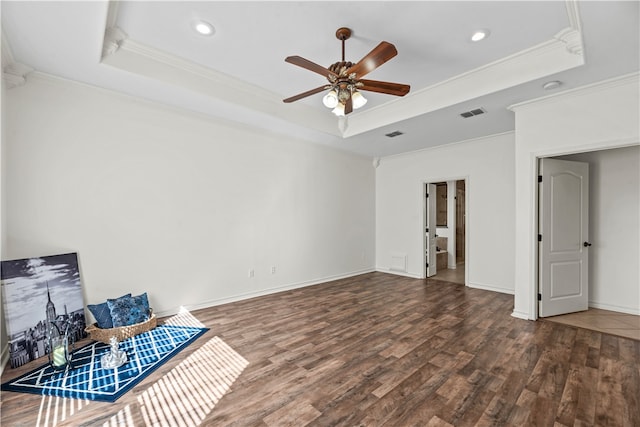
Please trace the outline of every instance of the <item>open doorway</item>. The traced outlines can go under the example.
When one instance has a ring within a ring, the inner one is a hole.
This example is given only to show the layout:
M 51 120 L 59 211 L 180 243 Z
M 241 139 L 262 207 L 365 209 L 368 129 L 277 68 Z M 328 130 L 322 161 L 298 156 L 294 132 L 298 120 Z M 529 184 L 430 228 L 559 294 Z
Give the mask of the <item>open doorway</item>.
M 424 211 L 425 255 L 425 277 L 466 285 L 466 180 L 449 180 L 430 183 L 425 183 L 425 207 Z
M 637 265 L 640 243 L 637 238 L 640 227 L 640 172 L 640 145 L 556 156 L 552 159 L 575 162 L 586 162 L 589 166 L 588 240 L 593 245 L 585 248 L 588 252 L 588 310 L 576 313 L 559 315 L 544 318 L 548 320 L 631 338 L 640 339 L 640 289 L 637 285 L 639 272 Z

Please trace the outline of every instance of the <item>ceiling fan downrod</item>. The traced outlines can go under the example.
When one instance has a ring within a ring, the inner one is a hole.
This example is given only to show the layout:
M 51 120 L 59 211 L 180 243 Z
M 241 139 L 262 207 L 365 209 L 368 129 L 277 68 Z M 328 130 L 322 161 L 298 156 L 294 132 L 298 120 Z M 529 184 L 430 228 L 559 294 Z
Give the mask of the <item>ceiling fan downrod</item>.
M 336 32 L 336 38 L 338 38 L 342 43 L 342 62 L 345 62 L 345 41 L 350 38 L 351 34 L 351 30 L 350 29 L 345 27 L 340 27 Z

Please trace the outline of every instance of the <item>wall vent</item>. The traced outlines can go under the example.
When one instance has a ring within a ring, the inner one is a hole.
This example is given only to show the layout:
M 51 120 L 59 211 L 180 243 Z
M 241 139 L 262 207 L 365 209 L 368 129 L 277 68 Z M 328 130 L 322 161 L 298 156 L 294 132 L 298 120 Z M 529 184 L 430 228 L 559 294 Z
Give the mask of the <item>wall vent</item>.
M 482 108 L 478 108 L 466 112 L 460 113 L 460 117 L 461 116 L 464 118 L 468 118 L 482 114 L 486 113 L 486 111 Z
M 399 131 L 394 131 L 392 132 L 384 135 L 386 136 L 392 138 L 403 134 L 403 132 Z
M 392 271 L 403 272 L 407 272 L 407 254 L 403 253 L 391 253 L 391 264 L 389 270 Z

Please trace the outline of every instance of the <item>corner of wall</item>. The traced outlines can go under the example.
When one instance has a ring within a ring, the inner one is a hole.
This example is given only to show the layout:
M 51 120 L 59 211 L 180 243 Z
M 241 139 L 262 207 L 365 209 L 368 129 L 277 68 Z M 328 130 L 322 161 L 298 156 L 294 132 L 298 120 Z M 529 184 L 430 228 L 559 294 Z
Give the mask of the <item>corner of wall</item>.
M 5 259 L 7 237 L 6 216 L 5 212 L 6 202 L 6 189 L 5 191 L 6 180 L 4 176 L 6 170 L 5 166 L 6 142 L 7 108 L 6 110 L 7 90 L 5 84 L 1 82 L 0 111 L 0 260 Z M 2 295 L 0 289 L 0 347 L 1 351 L 0 368 L 0 375 L 8 359 L 8 342 L 3 310 Z

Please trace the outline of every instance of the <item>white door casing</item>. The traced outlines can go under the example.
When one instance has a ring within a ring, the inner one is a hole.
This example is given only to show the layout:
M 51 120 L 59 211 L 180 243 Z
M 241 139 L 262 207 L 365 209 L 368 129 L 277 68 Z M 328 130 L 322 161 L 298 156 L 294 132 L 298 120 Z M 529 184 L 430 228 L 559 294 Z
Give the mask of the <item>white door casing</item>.
M 588 249 L 590 245 L 588 237 L 589 175 L 589 165 L 585 163 L 546 158 L 539 161 L 539 173 L 541 180 L 539 187 L 539 237 L 538 252 L 539 274 L 539 316 L 544 317 L 586 310 L 588 309 Z
M 437 274 L 436 266 L 437 262 L 436 253 L 436 184 L 426 184 L 426 227 L 425 231 L 426 241 L 426 261 L 427 265 L 426 272 L 426 277 L 431 277 Z

